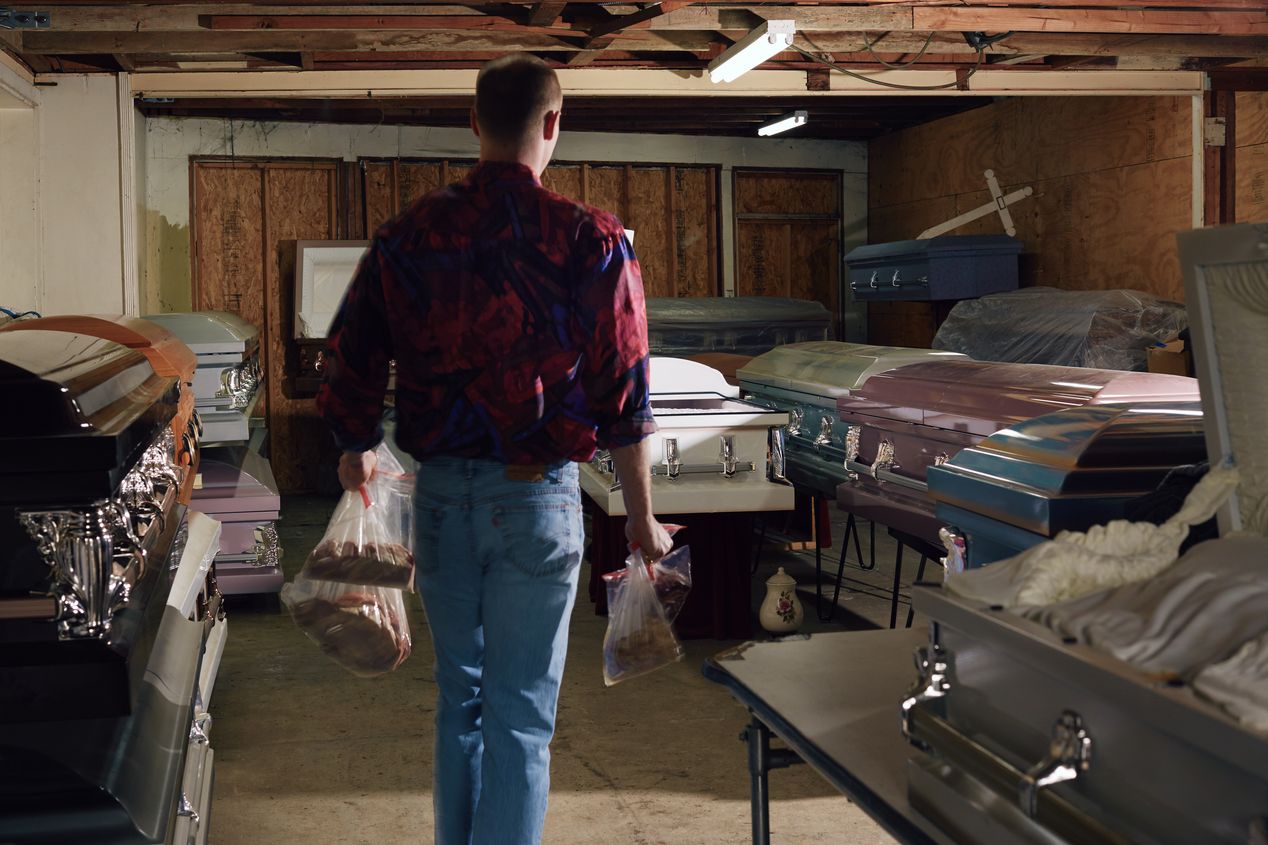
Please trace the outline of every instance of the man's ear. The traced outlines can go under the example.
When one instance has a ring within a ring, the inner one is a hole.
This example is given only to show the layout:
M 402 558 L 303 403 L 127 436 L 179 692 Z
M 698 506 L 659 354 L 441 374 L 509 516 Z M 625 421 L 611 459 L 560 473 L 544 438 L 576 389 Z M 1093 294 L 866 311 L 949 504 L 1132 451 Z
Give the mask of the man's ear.
M 470 111 L 470 126 L 474 134 L 478 137 L 481 136 L 475 109 L 473 107 Z
M 543 139 L 549 141 L 554 139 L 559 131 L 559 125 L 561 117 L 561 110 L 549 111 L 545 114 L 543 128 Z

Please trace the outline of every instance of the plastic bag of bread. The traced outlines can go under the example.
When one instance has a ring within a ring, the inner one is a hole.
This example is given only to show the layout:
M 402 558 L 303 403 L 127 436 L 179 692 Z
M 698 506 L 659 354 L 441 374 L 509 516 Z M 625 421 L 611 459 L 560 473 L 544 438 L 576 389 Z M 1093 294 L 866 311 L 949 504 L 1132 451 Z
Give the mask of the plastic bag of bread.
M 689 546 L 681 546 L 650 566 L 649 571 L 657 597 L 665 611 L 666 620 L 672 625 L 679 614 L 691 590 L 691 552 Z M 628 572 L 628 567 L 603 575 L 610 607 L 615 595 L 619 591 Z M 681 526 L 664 525 L 672 536 Z
M 392 671 L 410 655 L 412 645 L 402 590 L 365 585 L 355 585 L 301 578 L 283 586 L 281 598 L 297 625 L 334 661 L 355 675 L 362 677 L 372 677 Z
M 603 671 L 605 684 L 609 686 L 649 672 L 682 659 L 683 651 L 667 618 L 665 607 L 658 596 L 653 576 L 639 551 L 635 549 L 627 559 L 625 569 L 617 578 L 614 572 L 605 577 L 609 586 L 609 620 L 603 646 Z
M 377 448 L 378 462 L 370 481 L 358 491 L 347 491 L 340 500 L 321 540 L 308 557 L 300 574 L 304 578 L 353 584 L 413 589 L 414 557 L 412 551 L 412 477 L 405 474 L 399 463 L 384 443 Z

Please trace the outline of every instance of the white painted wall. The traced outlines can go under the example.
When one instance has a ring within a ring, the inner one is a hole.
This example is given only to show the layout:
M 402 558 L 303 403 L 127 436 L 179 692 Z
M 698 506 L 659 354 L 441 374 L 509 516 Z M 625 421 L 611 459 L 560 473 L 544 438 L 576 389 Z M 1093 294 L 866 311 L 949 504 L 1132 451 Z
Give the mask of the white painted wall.
M 124 307 L 122 269 L 120 143 L 117 82 L 112 75 L 59 76 L 55 86 L 41 88 L 41 102 L 38 108 L 40 141 L 39 196 L 43 313 L 121 313 Z
M 249 122 L 215 119 L 150 118 L 147 122 L 146 164 L 147 214 L 150 219 L 151 247 L 142 286 L 148 291 L 149 304 L 167 305 L 156 298 L 164 252 L 179 252 L 180 246 L 172 244 L 172 232 L 187 238 L 189 219 L 189 156 L 214 155 L 276 157 L 320 157 L 353 160 L 362 157 L 477 157 L 477 141 L 468 129 L 383 126 Z M 723 218 L 722 254 L 724 283 L 728 293 L 734 290 L 734 234 L 732 214 L 732 169 L 738 167 L 772 167 L 838 169 L 844 171 L 844 251 L 866 241 L 866 145 L 861 143 L 773 138 L 735 138 L 623 133 L 568 133 L 566 123 L 555 156 L 558 161 L 593 162 L 705 163 L 722 166 L 721 202 Z M 163 242 L 154 234 L 160 231 L 167 233 Z
M 38 125 L 35 107 L 39 100 L 39 92 L 31 82 L 0 63 L 0 306 L 19 312 L 38 308 L 40 304 L 38 226 Z

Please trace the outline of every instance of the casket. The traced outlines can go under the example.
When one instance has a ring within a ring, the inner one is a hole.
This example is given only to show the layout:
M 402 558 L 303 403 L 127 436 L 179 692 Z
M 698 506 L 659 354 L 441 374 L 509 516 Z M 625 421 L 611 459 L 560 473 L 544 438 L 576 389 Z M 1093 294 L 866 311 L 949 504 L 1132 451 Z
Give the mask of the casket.
M 865 245 L 853 249 L 846 258 L 851 292 L 857 301 L 913 300 L 946 300 L 969 299 L 987 294 L 1017 289 L 1018 283 L 1018 261 L 1022 246 L 1020 241 L 1005 235 L 947 235 L 934 238 Z
M 817 341 L 781 346 L 755 358 L 738 371 L 739 385 L 751 401 L 789 414 L 789 423 L 783 431 L 785 454 L 784 476 L 794 485 L 809 492 L 835 497 L 838 486 L 847 480 L 845 462 L 847 429 L 837 410 L 837 400 L 860 388 L 872 376 L 910 363 L 964 357 L 957 354 L 927 350 L 857 344 L 832 341 Z
M 251 437 L 249 421 L 263 383 L 263 371 L 258 329 L 233 314 L 217 312 L 155 314 L 147 316 L 146 320 L 162 326 L 186 344 L 197 357 L 193 386 L 196 406 L 202 420 L 204 444 L 246 441 Z
M 652 407 L 660 431 L 648 438 L 652 462 L 647 471 L 653 476 L 652 507 L 656 514 L 754 512 L 789 510 L 794 506 L 792 486 L 768 478 L 767 449 L 770 429 L 786 424 L 788 416 L 745 401 L 718 396 L 694 395 L 653 394 Z M 581 488 L 609 515 L 626 515 L 625 502 L 610 454 L 600 453 L 594 461 L 581 467 Z
M 157 375 L 177 378 L 179 394 L 178 411 L 172 424 L 177 463 L 197 468 L 199 434 L 201 423 L 196 414 L 193 380 L 197 365 L 196 357 L 190 349 L 170 332 L 153 322 L 123 315 L 67 315 L 12 322 L 4 326 L 0 331 L 24 331 L 28 330 L 69 332 L 108 340 L 139 351 L 148 359 Z M 194 474 L 190 472 L 177 500 L 187 505 Z
M 160 589 L 151 600 L 162 620 L 134 703 L 129 715 L 0 724 L 0 841 L 18 843 L 110 842 L 115 843 L 205 843 L 209 832 L 214 759 L 210 744 L 209 701 L 227 630 L 211 566 L 219 534 L 219 524 L 200 514 L 191 512 L 179 531 L 171 569 L 162 568 Z M 93 697 L 95 690 L 87 685 L 78 696 Z M 167 589 L 165 602 L 157 593 Z
M 813 301 L 776 297 L 745 296 L 697 298 L 650 297 L 646 300 L 649 346 L 652 356 L 690 357 L 705 353 L 728 353 L 740 355 L 759 355 L 779 345 L 816 340 L 828 340 L 832 335 L 832 315 L 822 304 Z
M 960 843 L 1242 843 L 1263 841 L 1268 830 L 1268 731 L 1254 715 L 1268 709 L 1268 663 L 1240 658 L 1262 652 L 1264 624 L 1261 567 L 1268 554 L 1265 502 L 1262 376 L 1268 357 L 1268 227 L 1247 225 L 1182 234 L 1181 258 L 1199 365 L 1207 453 L 1213 465 L 1233 464 L 1240 475 L 1235 493 L 1219 513 L 1223 537 L 1194 546 L 1181 561 L 1153 560 L 1141 580 L 1053 605 L 1004 607 L 931 586 L 913 589 L 914 607 L 930 619 L 930 644 L 917 654 L 918 680 L 900 707 L 904 732 L 915 748 L 907 766 L 910 803 Z M 998 565 L 959 576 L 981 587 Z M 1206 680 L 1231 664 L 1239 670 L 1215 686 Z M 1108 647 L 1116 637 L 1126 650 Z
M 1143 406 L 1160 403 L 1193 402 L 1199 398 L 1196 380 L 1179 376 L 1038 365 L 1000 364 L 957 359 L 912 364 L 875 375 L 861 387 L 838 400 L 838 411 L 847 426 L 845 464 L 852 477 L 837 489 L 839 505 L 857 515 L 936 544 L 942 522 L 936 517 L 925 479 L 929 468 L 946 463 L 962 450 L 1003 429 L 1044 414 L 1083 405 L 1124 404 Z
M 205 450 L 200 468 L 200 480 L 190 507 L 221 522 L 220 552 L 215 559 L 216 574 L 221 592 L 226 595 L 280 591 L 283 581 L 276 527 L 280 512 L 280 497 L 269 462 L 249 448 L 240 445 L 216 447 Z
M 1154 405 L 1090 405 L 1047 414 L 1007 428 L 962 451 L 942 465 L 928 468 L 927 480 L 937 519 L 949 526 L 952 541 L 963 547 L 967 566 L 977 567 L 1014 555 L 1065 530 L 1078 531 L 1124 517 L 1128 502 L 1153 490 L 1174 467 L 1206 460 L 1202 410 L 1198 402 Z

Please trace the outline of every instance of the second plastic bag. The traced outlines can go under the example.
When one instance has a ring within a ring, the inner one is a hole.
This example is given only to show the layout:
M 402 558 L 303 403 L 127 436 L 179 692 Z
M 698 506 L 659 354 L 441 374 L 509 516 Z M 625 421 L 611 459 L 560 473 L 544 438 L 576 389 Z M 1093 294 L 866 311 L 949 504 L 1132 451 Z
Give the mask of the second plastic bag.
M 609 594 L 609 621 L 604 640 L 603 673 L 607 686 L 641 675 L 682 659 L 683 651 L 673 631 L 666 613 L 666 606 L 658 595 L 655 581 L 640 552 L 635 550 L 627 560 L 623 571 L 605 576 Z M 681 603 L 675 602 L 675 616 Z M 670 576 L 676 570 L 666 569 Z M 667 577 L 665 583 L 669 584 L 672 579 Z M 686 558 L 689 565 L 689 552 Z
M 412 590 L 414 563 L 411 534 L 412 506 L 411 477 L 405 474 L 400 464 L 386 445 L 377 448 L 378 463 L 370 481 L 358 491 L 344 492 L 321 540 L 307 559 L 300 575 L 306 579 L 406 589 Z
M 301 576 L 283 587 L 281 598 L 299 627 L 333 660 L 357 676 L 370 677 L 387 673 L 398 667 L 410 655 L 412 646 L 403 594 L 399 589 L 312 580 Z

